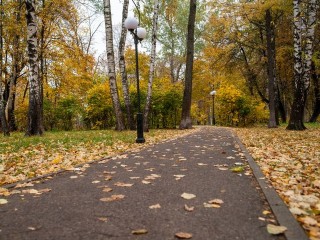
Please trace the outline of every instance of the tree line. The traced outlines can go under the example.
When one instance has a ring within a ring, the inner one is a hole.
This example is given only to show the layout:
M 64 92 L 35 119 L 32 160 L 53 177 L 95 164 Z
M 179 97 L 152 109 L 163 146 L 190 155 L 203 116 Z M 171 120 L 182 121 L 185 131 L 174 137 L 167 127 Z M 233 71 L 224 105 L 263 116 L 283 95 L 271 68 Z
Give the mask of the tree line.
M 303 130 L 305 120 L 316 122 L 320 112 L 319 69 L 319 2 L 315 0 L 271 0 L 263 1 L 203 0 L 135 1 L 123 0 L 122 23 L 119 27 L 112 24 L 111 0 L 77 0 L 72 1 L 62 0 L 1 0 L 0 39 L 0 77 L 0 116 L 2 132 L 6 135 L 15 130 L 25 131 L 27 135 L 41 135 L 46 130 L 98 128 L 135 129 L 135 117 L 137 98 L 134 75 L 135 71 L 134 52 L 124 25 L 130 4 L 135 4 L 135 14 L 140 16 L 140 24 L 148 29 L 148 38 L 141 43 L 146 50 L 139 53 L 141 88 L 141 96 L 144 112 L 144 129 L 166 127 L 190 128 L 194 124 L 209 124 L 213 109 L 218 124 L 240 126 L 264 121 L 270 127 L 276 127 L 282 122 L 288 122 L 288 129 Z M 93 45 L 98 27 L 94 22 L 100 13 L 104 17 L 106 53 L 97 58 L 94 53 Z M 218 93 L 213 99 L 209 94 L 213 89 Z

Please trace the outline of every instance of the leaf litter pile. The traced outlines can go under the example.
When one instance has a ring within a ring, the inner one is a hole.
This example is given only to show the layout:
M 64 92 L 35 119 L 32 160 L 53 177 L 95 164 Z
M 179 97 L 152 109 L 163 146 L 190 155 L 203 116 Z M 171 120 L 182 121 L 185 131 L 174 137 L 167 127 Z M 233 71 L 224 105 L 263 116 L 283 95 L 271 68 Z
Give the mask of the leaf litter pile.
M 260 167 L 266 177 L 272 184 L 296 218 L 308 232 L 310 239 L 320 239 L 320 129 L 309 129 L 305 131 L 289 131 L 282 128 L 270 129 L 260 128 L 234 129 L 248 150 Z
M 0 136 L 0 186 L 56 172 L 62 169 L 69 170 L 74 170 L 74 167 L 80 164 L 86 163 L 122 153 L 129 150 L 136 149 L 157 143 L 166 139 L 171 139 L 184 134 L 190 133 L 190 131 L 173 130 L 153 130 L 147 133 L 145 137 L 147 141 L 144 145 L 135 144 L 136 133 L 133 131 L 118 132 L 110 130 L 104 130 L 102 131 L 54 132 L 46 132 L 43 137 L 23 137 L 23 133 L 16 133 L 9 137 Z

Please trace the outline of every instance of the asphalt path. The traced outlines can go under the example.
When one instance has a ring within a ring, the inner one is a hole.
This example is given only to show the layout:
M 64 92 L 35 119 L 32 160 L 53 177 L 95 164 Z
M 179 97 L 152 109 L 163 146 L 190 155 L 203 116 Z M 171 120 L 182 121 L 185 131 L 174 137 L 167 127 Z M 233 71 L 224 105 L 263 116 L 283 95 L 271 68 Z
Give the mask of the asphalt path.
M 269 223 L 278 224 L 262 191 L 248 163 L 245 155 L 231 132 L 223 128 L 203 127 L 188 135 L 151 146 L 135 152 L 134 151 L 102 160 L 32 182 L 29 186 L 9 189 L 17 193 L 7 197 L 8 203 L 0 206 L 0 239 L 60 239 L 150 239 L 154 240 L 179 239 L 175 235 L 180 232 L 195 239 L 226 240 L 254 240 L 285 239 L 284 235 L 270 235 L 265 227 Z

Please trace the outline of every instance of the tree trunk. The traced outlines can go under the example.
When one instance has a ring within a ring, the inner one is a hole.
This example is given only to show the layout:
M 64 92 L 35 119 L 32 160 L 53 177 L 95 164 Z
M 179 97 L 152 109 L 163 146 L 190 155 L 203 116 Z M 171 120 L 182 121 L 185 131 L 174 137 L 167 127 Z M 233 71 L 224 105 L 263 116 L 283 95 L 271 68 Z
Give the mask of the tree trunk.
M 269 111 L 270 111 L 268 127 L 271 128 L 276 128 L 277 126 L 276 115 L 276 104 L 275 83 L 275 76 L 276 78 L 275 69 L 275 39 L 274 26 L 272 22 L 271 10 L 267 8 L 266 13 L 265 19 L 266 25 L 266 29 L 267 51 L 267 57 L 268 61 L 267 65 L 268 81 L 269 105 Z
M 20 43 L 20 33 L 21 32 L 17 31 L 14 35 L 13 44 L 12 49 L 13 47 L 12 62 L 12 71 L 10 77 L 9 86 L 8 91 L 9 89 L 9 93 L 6 105 L 6 112 L 9 129 L 11 131 L 16 131 L 17 127 L 15 119 L 15 105 L 16 91 L 16 87 L 18 76 L 20 73 L 21 69 L 19 66 L 19 58 L 21 58 Z M 19 26 L 21 23 L 21 9 L 22 7 L 21 0 L 17 0 L 17 8 L 15 13 L 16 15 L 16 24 Z
M 289 124 L 287 127 L 288 130 L 303 130 L 307 128 L 304 125 L 304 111 L 307 93 L 310 84 L 311 68 L 311 60 L 313 52 L 313 46 L 315 34 L 316 16 L 316 0 L 310 0 L 307 4 L 307 10 L 306 14 L 302 14 L 302 5 L 300 0 L 294 0 L 294 61 L 295 91 L 293 104 L 290 117 Z M 305 38 L 306 39 L 302 39 L 303 34 L 302 29 L 305 28 L 306 29 Z M 303 53 L 302 44 L 303 40 L 305 41 L 305 48 Z M 304 27 L 303 25 L 303 20 L 307 21 Z M 303 58 L 303 54 L 304 56 L 304 61 Z
M 312 70 L 311 75 L 312 81 L 314 85 L 314 93 L 315 97 L 314 104 L 313 112 L 310 118 L 309 122 L 316 122 L 318 117 L 320 113 L 320 87 L 319 74 L 316 73 L 315 65 L 313 61 L 312 64 Z
M 187 47 L 186 67 L 185 76 L 185 82 L 183 99 L 182 108 L 182 114 L 180 126 L 180 129 L 188 129 L 192 128 L 191 110 L 192 90 L 192 81 L 194 51 L 194 37 L 195 21 L 197 4 L 197 0 L 190 0 L 190 6 L 188 24 Z
M 150 57 L 150 64 L 149 75 L 148 88 L 146 102 L 144 113 L 144 131 L 149 131 L 149 114 L 151 106 L 152 92 L 152 88 L 154 76 L 155 68 L 156 47 L 157 35 L 158 18 L 159 6 L 160 8 L 159 0 L 155 0 L 154 7 L 154 13 L 153 18 L 152 41 L 151 39 L 152 45 Z
M 127 125 L 130 130 L 135 130 L 136 127 L 131 109 L 131 102 L 130 98 L 128 82 L 126 68 L 125 58 L 124 54 L 127 31 L 127 30 L 124 25 L 124 23 L 126 19 L 128 14 L 128 10 L 129 0 L 124 0 L 123 6 L 122 19 L 122 28 L 121 35 L 119 43 L 119 64 L 122 80 L 122 86 L 124 99 L 126 108 L 127 116 Z
M 107 56 L 108 64 L 108 68 L 109 82 L 111 95 L 114 109 L 116 117 L 116 130 L 121 131 L 125 129 L 123 121 L 123 118 L 121 108 L 118 91 L 116 79 L 115 64 L 114 56 L 113 39 L 112 25 L 110 0 L 104 0 L 104 14 L 105 24 L 106 42 Z
M 37 28 L 37 22 L 35 10 L 35 5 L 34 0 L 26 0 L 25 2 L 27 11 L 26 15 L 27 23 L 27 40 L 28 52 L 29 74 L 29 103 L 28 122 L 26 136 L 37 135 L 42 135 L 44 131 L 43 128 L 42 110 L 41 97 L 41 86 L 39 77 L 38 54 Z
M 8 127 L 7 121 L 5 115 L 5 106 L 4 93 L 4 89 L 2 80 L 3 60 L 3 11 L 2 6 L 3 8 L 2 0 L 0 2 L 1 11 L 0 14 L 0 122 L 3 134 L 5 135 L 3 136 L 9 136 L 10 134 Z

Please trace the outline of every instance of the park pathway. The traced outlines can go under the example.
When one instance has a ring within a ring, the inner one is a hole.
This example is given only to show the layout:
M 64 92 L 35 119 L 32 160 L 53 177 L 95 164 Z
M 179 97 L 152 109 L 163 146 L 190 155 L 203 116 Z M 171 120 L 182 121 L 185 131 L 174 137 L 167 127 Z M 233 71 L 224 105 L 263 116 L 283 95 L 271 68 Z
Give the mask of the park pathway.
M 274 236 L 267 232 L 266 225 L 275 220 L 272 214 L 269 206 L 248 164 L 245 156 L 231 132 L 225 128 L 203 127 L 191 134 L 151 146 L 139 151 L 128 153 L 99 161 L 44 179 L 25 187 L 13 189 L 18 192 L 8 197 L 8 204 L 0 205 L 0 239 L 37 239 L 41 240 L 50 239 L 92 239 L 147 239 L 154 240 L 177 239 L 176 234 L 180 232 L 192 234 L 192 239 L 201 240 L 237 240 L 251 240 L 285 239 L 284 235 Z

